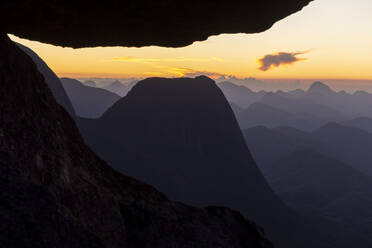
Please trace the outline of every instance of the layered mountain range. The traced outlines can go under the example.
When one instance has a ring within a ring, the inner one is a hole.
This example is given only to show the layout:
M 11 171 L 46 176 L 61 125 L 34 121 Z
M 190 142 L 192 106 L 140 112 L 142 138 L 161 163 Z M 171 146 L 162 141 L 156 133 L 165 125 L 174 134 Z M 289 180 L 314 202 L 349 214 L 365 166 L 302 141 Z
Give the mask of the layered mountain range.
M 301 131 L 290 127 L 283 127 L 271 129 L 261 126 L 248 129 L 243 132 L 247 142 L 265 177 L 274 190 L 285 202 L 298 211 L 314 219 L 318 216 L 335 221 L 364 237 L 371 242 L 372 238 L 370 214 L 372 205 L 372 183 L 370 163 L 371 158 L 368 151 L 372 144 L 372 137 L 370 133 L 355 128 L 342 126 L 338 124 L 330 123 L 310 133 Z
M 338 228 L 336 223 L 324 221 L 327 225 L 322 225 L 298 214 L 286 206 L 273 192 L 260 172 L 247 147 L 233 112 L 223 94 L 212 79 L 202 76 L 194 79 L 188 78 L 173 79 L 151 78 L 138 82 L 126 96 L 118 101 L 100 118 L 96 120 L 79 119 L 78 122 L 83 136 L 92 149 L 117 170 L 153 185 L 172 199 L 199 206 L 205 206 L 209 204 L 227 206 L 238 210 L 264 227 L 269 237 L 277 247 L 346 247 L 356 244 L 360 247 L 368 247 L 367 242 L 350 232 Z
M 320 127 L 330 122 L 340 122 L 344 123 L 353 119 L 368 118 L 372 118 L 372 95 L 363 91 L 357 91 L 352 94 L 344 91 L 336 92 L 322 82 L 315 82 L 306 91 L 298 89 L 286 92 L 282 91 L 272 92 L 255 92 L 244 86 L 239 86 L 229 82 L 223 82 L 218 84 L 226 97 L 231 103 L 242 109 L 236 115 L 241 128 L 244 129 L 260 125 L 268 127 L 291 126 L 306 131 L 310 131 Z

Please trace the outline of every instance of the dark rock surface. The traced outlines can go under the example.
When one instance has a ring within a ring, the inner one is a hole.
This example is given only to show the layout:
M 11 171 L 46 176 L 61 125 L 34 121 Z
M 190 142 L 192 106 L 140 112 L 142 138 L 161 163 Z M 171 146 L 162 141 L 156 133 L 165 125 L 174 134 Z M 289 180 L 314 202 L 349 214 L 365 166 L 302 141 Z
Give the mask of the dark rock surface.
M 10 167 L 9 160 L 4 153 L 0 153 L 0 197 L 1 201 L 0 208 L 0 242 L 2 247 L 20 247 L 24 248 L 43 247 L 88 247 L 97 248 L 104 247 L 99 239 L 90 233 L 78 223 L 74 219 L 65 208 L 57 204 L 54 196 L 45 188 L 24 178 L 16 169 Z
M 84 143 L 72 119 L 54 99 L 32 60 L 4 35 L 0 35 L 0 146 L 2 199 L 0 208 L 1 224 L 0 240 L 12 247 L 27 247 L 28 241 L 32 247 L 101 247 L 100 241 L 104 247 L 238 247 L 273 247 L 263 236 L 260 228 L 243 218 L 239 213 L 223 208 L 212 207 L 200 209 L 169 201 L 165 196 L 150 186 L 116 172 L 94 154 Z M 15 232 L 9 233 L 3 223 L 13 228 Z M 38 243 L 41 239 L 46 242 Z
M 195 41 L 206 40 L 209 36 L 224 33 L 255 33 L 264 31 L 271 27 L 275 22 L 287 16 L 300 10 L 312 0 L 232 0 L 228 1 L 216 0 L 191 0 L 187 1 L 181 0 L 160 0 L 156 1 L 150 0 L 130 0 L 118 1 L 114 0 L 98 1 L 79 0 L 81 1 L 65 0 L 6 0 L 0 2 L 0 29 L 7 33 L 11 33 L 20 37 L 57 45 L 74 47 L 101 46 L 145 46 L 154 45 L 172 47 L 187 46 Z

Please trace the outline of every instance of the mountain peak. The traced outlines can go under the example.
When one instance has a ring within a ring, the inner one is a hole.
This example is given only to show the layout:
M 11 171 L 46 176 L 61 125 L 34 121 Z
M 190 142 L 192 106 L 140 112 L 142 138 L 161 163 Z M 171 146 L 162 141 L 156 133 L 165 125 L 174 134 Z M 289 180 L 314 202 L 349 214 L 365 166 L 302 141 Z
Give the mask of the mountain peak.
M 332 92 L 332 89 L 327 85 L 319 81 L 315 82 L 310 86 L 310 87 L 308 91 L 309 92 Z
M 218 88 L 213 80 L 205 76 L 200 76 L 193 78 L 160 78 L 158 77 L 148 78 L 137 83 L 133 88 L 129 94 L 138 93 L 149 95 L 160 95 L 166 98 L 171 97 L 177 95 L 181 98 L 188 98 L 191 96 L 188 94 L 207 94 L 212 91 L 215 92 Z M 171 95 L 167 94 L 168 91 Z
M 162 114 L 166 116 L 169 114 L 173 114 L 193 111 L 196 111 L 200 108 L 208 106 L 214 110 L 218 105 L 223 109 L 227 108 L 230 109 L 228 103 L 219 89 L 213 80 L 204 76 L 193 78 L 162 78 L 156 77 L 144 79 L 136 84 L 128 93 L 126 97 L 120 100 L 111 108 L 105 113 L 103 117 L 123 115 L 127 115 L 125 111 L 121 108 L 127 108 L 127 105 L 133 105 L 133 107 L 140 108 L 142 112 L 146 109 L 152 113 Z

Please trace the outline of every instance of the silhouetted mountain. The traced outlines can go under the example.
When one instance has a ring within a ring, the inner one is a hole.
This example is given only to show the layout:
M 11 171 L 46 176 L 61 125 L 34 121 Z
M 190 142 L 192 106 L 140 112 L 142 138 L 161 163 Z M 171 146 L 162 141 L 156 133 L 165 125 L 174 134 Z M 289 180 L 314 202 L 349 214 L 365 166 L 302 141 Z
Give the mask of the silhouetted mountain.
M 332 108 L 325 105 L 321 105 L 318 101 L 301 97 L 302 98 L 287 97 L 283 95 L 272 93 L 267 93 L 261 100 L 261 102 L 266 104 L 283 110 L 294 114 L 305 113 L 319 119 L 319 118 L 324 120 L 328 122 L 333 121 L 343 121 L 348 119 L 348 117 L 342 113 Z
M 310 149 L 320 144 L 310 139 L 309 134 L 293 128 L 287 127 L 283 127 L 279 129 L 270 129 L 262 126 L 258 126 L 244 130 L 242 131 L 248 146 L 250 149 L 254 158 L 259 166 L 265 177 L 271 172 L 272 166 L 276 161 L 296 151 L 306 149 Z
M 128 93 L 132 86 L 131 84 L 127 85 L 122 84 L 120 81 L 117 80 L 112 83 L 103 87 L 103 88 L 116 94 L 120 96 L 121 97 L 125 96 Z
M 342 123 L 343 125 L 358 128 L 368 132 L 372 133 L 372 119 L 367 117 L 360 117 L 358 118 L 353 119 L 349 121 L 347 121 Z
M 163 247 L 201 247 L 205 248 L 224 247 L 272 247 L 262 234 L 262 230 L 253 223 L 246 220 L 238 213 L 225 208 L 213 207 L 201 209 L 170 201 L 162 194 L 150 186 L 116 172 L 94 154 L 84 143 L 72 119 L 54 99 L 43 78 L 30 58 L 10 41 L 6 35 L 0 34 L 0 114 L 1 118 L 0 127 L 1 140 L 0 145 L 0 184 L 1 190 L 0 223 L 1 231 L 0 236 L 1 246 L 8 247 L 46 248 L 53 247 Z
M 301 89 L 297 89 L 295 90 L 289 91 L 289 94 L 296 97 L 299 97 L 305 94 L 305 91 Z
M 297 210 L 313 219 L 314 215 L 337 221 L 349 230 L 353 230 L 372 242 L 372 230 L 369 219 L 372 202 L 372 179 L 342 162 L 327 156 L 327 152 L 337 148 L 337 145 L 328 144 L 308 133 L 288 127 L 282 127 L 274 129 L 270 129 L 263 127 L 255 127 L 243 131 L 247 143 L 251 150 L 252 154 L 269 183 L 284 201 Z M 347 151 L 343 157 L 349 157 L 351 151 Z M 329 127 L 332 131 L 335 127 Z
M 228 101 L 233 103 L 242 108 L 246 108 L 253 103 L 254 103 L 260 100 L 264 94 L 267 94 L 263 91 L 257 92 L 254 92 L 247 87 L 234 84 L 234 83 L 229 82 L 225 81 L 227 82 L 222 82 L 217 84 L 218 86 L 222 91 L 225 96 L 228 100 Z
M 368 175 L 372 175 L 372 167 L 369 165 L 372 160 L 372 155 L 369 151 L 372 146 L 372 134 L 357 128 L 343 126 L 335 123 L 329 123 L 311 132 L 303 132 L 290 128 L 282 128 L 270 129 L 261 127 L 260 129 L 254 128 L 244 130 L 244 136 L 249 147 L 251 148 L 253 155 L 258 162 L 262 170 L 266 172 L 271 163 L 283 156 L 289 156 L 288 152 L 279 153 L 279 156 L 274 156 L 280 151 L 290 151 L 289 146 L 296 150 L 311 149 L 332 158 L 339 160 Z M 276 144 L 272 141 L 270 137 L 276 137 L 276 143 L 280 144 L 280 148 L 276 148 Z M 258 129 L 261 136 L 257 135 Z M 270 156 L 265 151 L 270 151 Z
M 338 232 L 333 228 L 325 229 L 298 215 L 284 205 L 270 189 L 255 164 L 245 143 L 230 106 L 220 90 L 212 80 L 205 77 L 198 77 L 194 79 L 186 78 L 174 79 L 150 78 L 137 83 L 127 95 L 112 106 L 102 117 L 96 120 L 80 120 L 81 130 L 88 144 L 116 169 L 150 183 L 168 195 L 171 199 L 185 201 L 195 205 L 204 206 L 209 204 L 218 205 L 226 205 L 242 211 L 249 217 L 263 225 L 269 237 L 273 239 L 276 247 L 347 247 L 356 242 L 362 247 L 369 247 L 361 241 L 355 241 L 353 235 Z
M 272 92 L 266 92 L 262 91 L 257 93 L 244 86 L 239 86 L 230 82 L 223 82 L 218 84 L 224 94 L 230 102 L 243 108 L 243 111 L 237 111 L 237 118 L 242 129 L 259 125 L 263 125 L 267 127 L 292 126 L 304 130 L 312 130 L 320 127 L 331 121 L 344 121 L 354 116 L 349 113 L 344 113 L 343 109 L 349 109 L 352 105 L 347 108 L 343 105 L 332 104 L 332 102 L 343 102 L 343 93 L 338 93 L 334 92 L 326 85 L 320 82 L 316 82 L 312 84 L 308 91 L 298 90 L 300 89 L 287 92 L 282 91 Z M 326 99 L 336 98 L 330 102 Z
M 309 87 L 307 93 L 313 94 L 311 93 L 320 94 L 326 94 L 333 93 L 333 92 L 330 88 L 330 87 L 323 83 L 319 81 L 315 82 Z
M 283 126 L 290 126 L 295 127 L 302 130 L 312 130 L 321 126 L 327 123 L 328 121 L 312 115 L 305 113 L 291 113 L 280 109 L 270 105 L 259 102 L 251 105 L 246 109 L 238 112 L 236 116 L 240 126 L 242 129 L 246 129 L 252 127 L 261 125 L 269 128 Z
M 298 211 L 311 216 L 320 216 L 340 222 L 346 227 L 356 232 L 372 241 L 372 219 L 371 215 L 372 201 L 372 180 L 360 172 L 337 160 L 329 158 L 316 152 L 306 151 L 297 151 L 288 156 L 281 159 L 274 164 L 268 176 L 269 181 L 273 188 L 283 200 Z
M 90 118 L 98 118 L 110 107 L 121 97 L 117 95 L 104 89 L 92 87 L 87 86 L 77 80 L 68 78 L 61 78 L 61 81 L 72 102 L 75 109 L 77 115 L 81 117 Z
M 372 134 L 357 128 L 343 126 L 335 123 L 331 123 L 316 130 L 312 132 L 311 137 L 315 138 L 327 144 L 318 150 L 326 155 L 331 157 L 336 158 L 348 164 L 354 168 L 368 175 L 372 175 L 372 169 L 371 165 L 372 157 L 372 153 L 369 151 L 372 146 Z
M 319 127 L 329 122 L 344 122 L 349 119 L 356 118 L 361 116 L 372 117 L 372 95 L 363 91 L 358 91 L 353 94 L 350 94 L 344 91 L 336 92 L 332 90 L 329 86 L 321 82 L 316 82 L 311 85 L 307 91 L 300 89 L 294 90 L 287 92 L 283 91 L 269 92 L 254 92 L 244 86 L 239 86 L 230 82 L 223 82 L 218 85 L 223 91 L 229 102 L 233 103 L 245 109 L 249 108 L 252 104 L 261 103 L 265 104 L 277 109 L 296 115 L 292 117 L 281 115 L 285 119 L 269 118 L 264 122 L 259 119 L 254 120 L 238 116 L 239 122 L 243 129 L 251 127 L 255 125 L 264 125 L 268 127 L 274 127 L 278 125 L 288 125 L 305 130 L 311 130 Z
M 355 118 L 361 116 L 365 116 L 372 117 L 372 95 L 366 92 L 357 92 L 353 94 L 346 93 L 345 91 L 336 92 L 331 89 L 326 85 L 320 82 L 315 82 L 309 89 L 301 98 L 312 101 L 331 108 L 343 113 L 351 118 Z
M 82 83 L 85 85 L 91 87 L 96 87 L 97 86 L 96 82 L 92 81 L 93 80 L 89 80 Z
M 26 54 L 30 56 L 40 72 L 44 77 L 45 81 L 52 92 L 57 102 L 58 103 L 65 108 L 65 109 L 71 116 L 75 116 L 75 112 L 70 100 L 65 91 L 60 80 L 56 75 L 40 57 L 30 49 L 25 46 L 18 43 L 14 43 L 23 50 Z

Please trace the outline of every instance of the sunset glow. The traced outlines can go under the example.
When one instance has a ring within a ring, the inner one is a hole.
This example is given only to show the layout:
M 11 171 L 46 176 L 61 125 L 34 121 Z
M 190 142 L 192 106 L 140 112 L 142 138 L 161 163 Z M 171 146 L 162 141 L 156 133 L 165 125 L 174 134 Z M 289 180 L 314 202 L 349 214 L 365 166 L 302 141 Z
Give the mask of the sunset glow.
M 113 78 L 158 76 L 175 77 L 191 74 L 204 73 L 212 76 L 229 75 L 240 77 L 254 77 L 262 79 L 345 79 L 372 80 L 372 46 L 372 33 L 370 29 L 372 22 L 372 0 L 319 0 L 312 3 L 302 11 L 287 18 L 275 24 L 273 28 L 261 34 L 242 34 L 214 36 L 203 42 L 197 42 L 190 46 L 183 48 L 162 48 L 158 47 L 128 48 L 119 47 L 74 49 L 58 47 L 31 41 L 23 40 L 11 35 L 12 39 L 29 47 L 39 54 L 59 76 L 78 77 L 109 77 Z M 296 63 L 283 64 L 265 71 L 260 69 L 259 59 L 267 55 L 281 52 L 294 53 L 299 51 L 308 51 L 303 57 L 307 59 Z

